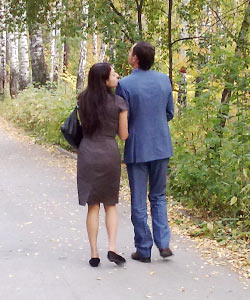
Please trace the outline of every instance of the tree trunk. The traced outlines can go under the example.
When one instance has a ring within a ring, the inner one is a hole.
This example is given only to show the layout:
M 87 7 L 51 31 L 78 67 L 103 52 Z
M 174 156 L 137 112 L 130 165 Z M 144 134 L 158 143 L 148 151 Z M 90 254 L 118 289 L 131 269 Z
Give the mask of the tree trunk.
M 186 52 L 185 45 L 183 42 L 180 49 L 181 58 L 183 61 L 183 65 L 180 70 L 181 79 L 180 80 L 179 85 L 179 89 L 177 101 L 179 105 L 178 108 L 178 114 L 181 115 L 183 110 L 186 106 L 187 105 L 186 101 L 187 97 L 187 90 L 186 88 L 187 84 L 186 80 L 187 76 L 186 67 Z M 180 35 L 183 39 L 188 37 L 187 28 L 187 22 L 184 20 L 182 20 L 182 28 L 181 35 Z M 182 0 L 184 8 L 187 5 L 188 1 L 189 0 Z
M 181 77 L 181 79 L 179 83 L 179 89 L 177 101 L 178 103 L 178 115 L 181 115 L 183 111 L 187 104 L 186 100 L 187 96 L 187 88 L 186 90 L 187 83 L 186 76 L 187 78 L 186 68 L 184 67 L 182 67 L 180 71 Z
M 57 85 L 58 81 L 59 71 L 59 48 L 60 36 L 61 32 L 60 27 L 61 26 L 60 21 L 54 21 L 54 18 L 55 20 L 57 14 L 59 14 L 62 7 L 62 1 L 60 0 L 56 2 L 55 2 L 53 7 L 52 10 L 52 23 L 53 21 L 52 28 L 50 34 L 51 38 L 50 47 L 51 51 L 50 55 L 50 82 Z
M 5 20 L 4 16 L 5 12 L 4 6 L 5 2 L 6 1 L 0 0 L 0 95 L 4 95 L 6 86 L 6 43 L 7 43 L 6 39 Z
M 100 50 L 99 61 L 102 62 L 104 61 L 107 47 L 108 46 L 104 43 L 103 38 L 102 36 L 101 39 L 101 43 Z
M 205 17 L 207 12 L 207 8 L 206 6 L 202 8 L 202 17 L 201 26 L 197 26 L 199 27 L 196 29 L 196 36 L 201 36 L 203 31 L 206 27 Z M 201 94 L 201 89 L 200 84 L 203 80 L 203 78 L 199 75 L 198 74 L 195 80 L 196 84 L 195 85 L 195 97 L 199 97 Z M 197 58 L 197 73 L 200 74 L 202 66 L 201 68 L 202 63 L 204 64 L 205 61 L 207 61 L 207 59 L 204 55 L 200 54 L 200 56 L 198 53 Z M 205 48 L 204 47 L 204 41 L 203 39 L 199 39 L 198 41 L 198 45 L 197 46 L 201 49 Z
M 44 85 L 45 85 L 48 78 L 47 69 L 45 62 L 43 47 L 42 30 L 42 28 L 40 24 L 39 27 L 31 32 L 30 35 L 30 52 L 31 56 L 32 74 L 32 81 L 35 86 Z
M 19 89 L 19 69 L 18 50 L 18 33 L 16 32 L 12 32 L 10 33 L 9 34 L 9 41 L 10 61 L 10 92 L 11 98 L 13 98 L 17 96 Z
M 51 30 L 50 37 L 51 35 L 50 48 L 51 52 L 50 53 L 50 82 L 56 84 L 57 84 L 58 80 L 59 64 L 59 56 L 57 44 L 57 33 L 56 26 L 53 26 L 55 27 Z
M 70 49 L 66 41 L 65 41 L 63 45 L 63 72 L 65 73 L 67 71 L 68 67 L 68 63 L 69 59 Z
M 116 55 L 115 42 L 114 38 L 111 38 L 110 43 L 109 41 L 109 46 L 108 53 L 109 59 L 112 63 L 115 62 Z
M 28 44 L 27 27 L 25 31 L 21 33 L 19 40 L 19 44 L 20 48 L 19 50 L 20 58 L 19 80 L 20 91 L 26 88 L 29 85 L 30 81 L 30 72 L 29 53 Z
M 97 54 L 98 52 L 98 37 L 96 33 L 96 30 L 97 24 L 95 21 L 94 26 L 95 29 L 94 32 L 92 36 L 93 51 L 93 55 L 95 59 L 96 62 L 98 58 Z
M 138 23 L 139 35 L 141 39 L 143 38 L 143 34 L 142 21 L 142 9 L 144 0 L 136 0 L 137 10 L 137 19 Z
M 83 6 L 83 14 L 86 20 L 84 25 L 82 27 L 83 34 L 83 38 L 81 42 L 80 51 L 79 63 L 77 80 L 76 87 L 76 89 L 78 93 L 83 90 L 85 79 L 86 72 L 87 54 L 87 31 L 86 31 L 88 24 L 87 18 L 88 14 L 88 4 L 86 0 L 83 0 L 82 4 Z
M 172 29 L 172 12 L 173 0 L 169 0 L 168 20 L 168 36 L 169 54 L 169 77 L 172 85 L 172 83 L 173 61 L 172 56 L 173 58 L 172 49 L 172 33 L 171 35 Z

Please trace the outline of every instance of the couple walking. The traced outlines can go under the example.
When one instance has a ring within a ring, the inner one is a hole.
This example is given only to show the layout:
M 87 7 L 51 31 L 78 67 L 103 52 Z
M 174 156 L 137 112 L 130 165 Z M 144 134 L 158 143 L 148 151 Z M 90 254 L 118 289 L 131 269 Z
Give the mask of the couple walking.
M 131 218 L 134 228 L 134 240 L 136 251 L 131 255 L 132 259 L 142 262 L 151 262 L 151 249 L 154 241 L 162 257 L 167 257 L 172 255 L 169 245 L 170 239 L 170 230 L 168 224 L 166 204 L 166 178 L 168 162 L 173 153 L 168 123 L 173 118 L 174 108 L 170 79 L 166 75 L 150 69 L 154 62 L 155 50 L 151 44 L 144 42 L 138 42 L 130 50 L 128 60 L 133 69 L 131 74 L 118 81 L 118 76 L 111 65 L 107 63 L 98 63 L 92 66 L 89 72 L 87 89 L 78 96 L 80 120 L 82 124 L 84 135 L 78 150 L 77 175 L 78 192 L 80 205 L 88 205 L 87 221 L 86 222 L 91 251 L 90 265 L 94 267 L 98 266 L 100 262 L 97 246 L 97 239 L 99 224 L 99 215 L 100 203 L 103 203 L 106 215 L 106 225 L 109 241 L 108 259 L 117 264 L 123 264 L 126 260 L 118 254 L 116 249 L 117 215 L 116 205 L 118 201 L 121 167 L 120 155 L 115 138 L 117 133 L 122 140 L 126 140 L 124 158 L 127 168 L 131 193 Z M 149 197 L 151 209 L 153 236 L 147 223 L 147 184 L 149 180 Z M 116 88 L 116 96 L 112 92 L 112 88 Z

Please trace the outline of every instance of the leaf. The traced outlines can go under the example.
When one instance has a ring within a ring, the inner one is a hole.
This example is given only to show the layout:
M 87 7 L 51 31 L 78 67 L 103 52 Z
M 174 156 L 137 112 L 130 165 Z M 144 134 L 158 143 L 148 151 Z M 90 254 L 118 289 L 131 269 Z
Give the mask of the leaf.
M 231 206 L 235 204 L 237 201 L 237 197 L 235 196 L 231 198 L 230 204 Z
M 214 227 L 212 223 L 207 223 L 207 227 L 209 231 L 213 231 Z

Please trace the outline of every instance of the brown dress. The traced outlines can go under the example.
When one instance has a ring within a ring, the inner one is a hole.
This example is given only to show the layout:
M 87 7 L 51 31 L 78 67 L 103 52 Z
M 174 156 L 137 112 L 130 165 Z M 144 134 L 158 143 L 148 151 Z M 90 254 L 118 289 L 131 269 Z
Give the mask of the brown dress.
M 79 200 L 79 204 L 81 205 L 102 203 L 112 205 L 118 203 L 119 187 L 120 183 L 121 165 L 120 153 L 115 138 L 118 132 L 119 118 L 119 113 L 122 111 L 127 110 L 127 105 L 123 98 L 116 96 L 113 98 L 109 96 L 107 109 L 109 113 L 109 118 L 103 121 L 101 129 L 91 137 L 84 136 L 78 149 L 77 170 L 77 183 Z M 80 119 L 82 123 L 84 122 L 80 112 Z

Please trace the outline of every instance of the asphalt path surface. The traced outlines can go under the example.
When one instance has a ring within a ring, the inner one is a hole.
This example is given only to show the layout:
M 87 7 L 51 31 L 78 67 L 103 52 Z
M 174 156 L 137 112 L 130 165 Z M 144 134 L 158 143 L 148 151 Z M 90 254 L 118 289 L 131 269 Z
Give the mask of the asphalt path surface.
M 78 205 L 75 176 L 65 170 L 64 164 L 66 157 L 61 154 L 54 154 L 38 145 L 23 142 L 12 137 L 0 128 L 0 262 L 0 300 L 112 300 L 138 300 L 142 299 L 197 300 L 211 299 L 244 300 L 250 299 L 249 290 L 244 289 L 236 273 L 232 272 L 227 266 L 213 266 L 206 263 L 195 249 L 194 243 L 182 236 L 173 235 L 171 246 L 175 254 L 172 258 L 164 260 L 160 257 L 157 248 L 153 246 L 152 261 L 149 265 L 131 260 L 130 255 L 134 251 L 133 242 L 133 230 L 130 220 L 130 212 L 128 199 L 121 199 L 118 208 L 119 213 L 118 250 L 127 258 L 127 263 L 122 267 L 118 267 L 107 260 L 107 238 L 104 221 L 104 212 L 101 208 L 99 237 L 98 241 L 101 263 L 98 268 L 92 268 L 88 265 L 89 255 L 89 248 L 85 224 L 86 208 Z

